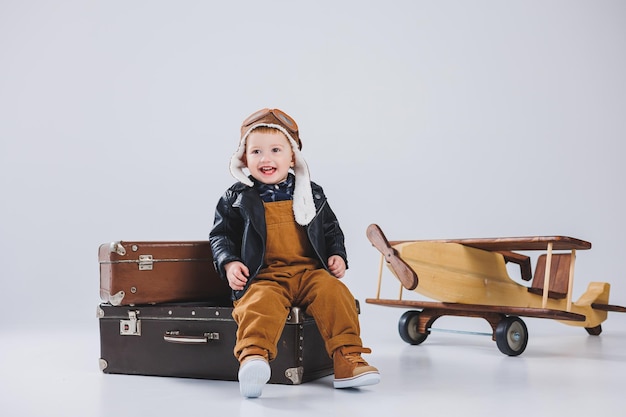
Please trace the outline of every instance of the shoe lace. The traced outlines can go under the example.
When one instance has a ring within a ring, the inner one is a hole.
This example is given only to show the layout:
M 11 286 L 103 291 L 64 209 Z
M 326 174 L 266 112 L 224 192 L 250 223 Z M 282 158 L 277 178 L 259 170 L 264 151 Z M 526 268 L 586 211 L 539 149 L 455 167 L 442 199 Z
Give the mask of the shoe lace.
M 345 359 L 354 364 L 359 365 L 368 366 L 368 363 L 361 357 L 361 353 L 371 353 L 371 349 L 367 348 L 357 347 L 351 347 L 344 350 L 343 355 Z
M 362 358 L 360 354 L 349 354 L 344 356 L 346 360 L 347 360 L 352 363 L 358 365 L 363 365 L 367 366 L 368 365 L 366 361 Z

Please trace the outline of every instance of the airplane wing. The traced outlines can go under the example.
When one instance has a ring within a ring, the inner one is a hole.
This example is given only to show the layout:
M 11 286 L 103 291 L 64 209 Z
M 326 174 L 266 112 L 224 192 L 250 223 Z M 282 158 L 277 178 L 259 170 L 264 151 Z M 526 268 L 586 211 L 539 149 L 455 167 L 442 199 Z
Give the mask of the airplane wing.
M 586 317 L 584 315 L 562 310 L 539 308 L 499 306 L 458 303 L 405 300 L 371 298 L 366 298 L 367 303 L 392 307 L 411 308 L 438 309 L 444 311 L 464 313 L 475 313 L 479 314 L 490 313 L 495 313 L 520 316 L 561 320 L 568 321 L 585 321 Z
M 549 243 L 552 243 L 554 250 L 584 250 L 591 249 L 591 243 L 586 241 L 566 236 L 533 236 L 531 237 L 515 237 L 493 238 L 444 239 L 440 240 L 428 240 L 432 242 L 455 243 L 461 244 L 479 249 L 491 251 L 519 251 L 546 250 Z M 407 242 L 413 242 L 417 240 L 406 240 L 402 241 L 389 241 L 392 246 L 396 244 Z

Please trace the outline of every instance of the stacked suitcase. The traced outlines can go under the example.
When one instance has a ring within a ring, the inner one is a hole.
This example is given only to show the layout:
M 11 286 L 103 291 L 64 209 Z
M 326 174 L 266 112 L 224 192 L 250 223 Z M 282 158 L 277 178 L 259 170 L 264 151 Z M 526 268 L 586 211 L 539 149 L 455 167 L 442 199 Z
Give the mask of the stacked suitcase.
M 119 241 L 101 245 L 99 249 L 100 279 L 100 296 L 103 301 L 98 308 L 101 353 L 100 368 L 104 373 L 146 375 L 231 380 L 237 380 L 238 363 L 233 355 L 237 326 L 231 315 L 230 287 L 217 274 L 214 268 L 209 241 L 166 242 L 133 242 Z M 279 341 L 277 358 L 269 364 L 273 373 L 269 383 L 286 384 L 298 384 L 332 374 L 333 370 L 332 360 L 325 351 L 324 342 L 313 319 L 305 315 L 299 307 L 292 307 L 283 332 Z

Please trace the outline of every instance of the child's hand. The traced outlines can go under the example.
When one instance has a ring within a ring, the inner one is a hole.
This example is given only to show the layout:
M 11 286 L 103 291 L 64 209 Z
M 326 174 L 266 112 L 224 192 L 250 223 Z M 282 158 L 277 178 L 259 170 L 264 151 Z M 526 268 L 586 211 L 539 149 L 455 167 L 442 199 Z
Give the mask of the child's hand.
M 242 290 L 246 283 L 249 275 L 249 271 L 247 267 L 242 263 L 238 261 L 234 261 L 225 265 L 226 276 L 230 287 L 234 290 Z
M 345 262 L 341 256 L 337 255 L 331 255 L 328 260 L 328 266 L 331 274 L 338 278 L 342 278 L 345 274 L 346 266 Z

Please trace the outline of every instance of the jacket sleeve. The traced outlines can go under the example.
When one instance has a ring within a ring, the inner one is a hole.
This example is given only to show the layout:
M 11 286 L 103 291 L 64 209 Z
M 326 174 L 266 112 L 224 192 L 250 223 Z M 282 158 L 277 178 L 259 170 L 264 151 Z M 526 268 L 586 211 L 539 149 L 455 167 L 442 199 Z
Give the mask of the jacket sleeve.
M 321 221 L 321 231 L 325 253 L 327 257 L 334 255 L 339 255 L 344 259 L 347 269 L 348 263 L 347 254 L 345 244 L 345 237 L 338 220 L 329 203 L 322 187 L 315 182 L 311 182 L 316 208 L 319 212 L 318 215 Z M 327 262 L 327 258 L 322 260 L 325 266 Z
M 226 280 L 226 275 L 224 267 L 227 263 L 234 261 L 241 261 L 241 245 L 242 239 L 243 221 L 238 212 L 233 206 L 236 195 L 229 190 L 220 199 L 216 207 L 214 222 L 209 238 L 215 267 L 222 278 Z
M 323 222 L 325 240 L 328 256 L 337 255 L 341 256 L 344 259 L 347 269 L 348 265 L 347 254 L 345 244 L 345 237 L 338 220 L 338 219 L 327 201 L 323 208 L 324 212 L 324 224 Z

